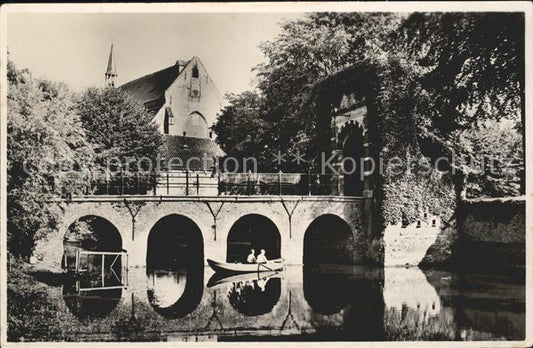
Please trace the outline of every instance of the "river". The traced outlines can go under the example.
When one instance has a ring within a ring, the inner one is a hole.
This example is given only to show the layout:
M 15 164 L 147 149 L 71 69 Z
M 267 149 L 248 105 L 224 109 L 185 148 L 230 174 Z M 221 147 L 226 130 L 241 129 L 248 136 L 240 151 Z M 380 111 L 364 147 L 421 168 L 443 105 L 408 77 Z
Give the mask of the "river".
M 142 268 L 130 268 L 127 275 L 127 286 L 122 289 L 97 290 L 100 281 L 71 281 L 59 286 L 50 286 L 47 297 L 57 306 L 57 317 L 63 318 L 63 338 L 74 341 L 252 341 L 261 340 L 302 341 L 325 340 L 357 341 L 378 340 L 523 340 L 525 333 L 525 288 L 523 278 L 504 275 L 463 274 L 441 271 L 429 271 L 416 268 L 376 268 L 357 266 L 319 266 L 312 268 L 288 265 L 282 272 L 253 274 L 231 278 L 219 278 L 207 267 L 199 269 L 149 270 Z M 106 275 L 106 286 L 113 286 L 113 275 Z

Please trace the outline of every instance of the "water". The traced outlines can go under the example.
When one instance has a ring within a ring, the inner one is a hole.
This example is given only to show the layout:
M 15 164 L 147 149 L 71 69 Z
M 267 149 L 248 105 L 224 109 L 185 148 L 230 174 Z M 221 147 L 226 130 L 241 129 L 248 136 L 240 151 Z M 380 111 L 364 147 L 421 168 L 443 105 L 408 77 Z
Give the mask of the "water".
M 226 279 L 215 276 L 210 268 L 147 271 L 141 268 L 130 269 L 128 273 L 128 286 L 124 289 L 79 291 L 89 286 L 100 287 L 98 281 L 77 283 L 73 281 L 58 287 L 50 287 L 49 298 L 58 308 L 56 317 L 62 318 L 62 335 L 65 340 L 80 341 L 160 341 L 311 340 L 523 340 L 525 333 L 525 290 L 524 281 L 505 276 L 454 273 L 439 271 L 423 271 L 417 268 L 323 267 L 309 269 L 298 266 L 288 266 L 283 272 L 245 275 Z M 110 277 L 106 284 L 113 285 Z

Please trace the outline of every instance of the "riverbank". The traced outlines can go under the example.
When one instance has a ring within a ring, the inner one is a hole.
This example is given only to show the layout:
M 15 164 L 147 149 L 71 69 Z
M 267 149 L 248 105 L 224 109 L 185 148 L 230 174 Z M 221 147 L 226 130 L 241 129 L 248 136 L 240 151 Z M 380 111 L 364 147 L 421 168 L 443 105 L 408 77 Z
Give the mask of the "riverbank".
M 48 295 L 49 287 L 58 282 L 62 275 L 45 275 L 41 273 L 36 273 L 31 265 L 19 259 L 11 259 L 7 280 L 7 324 L 8 322 L 7 335 L 8 341 L 55 341 L 63 339 L 62 328 L 66 323 L 62 319 L 59 309 L 50 299 Z M 46 280 L 49 284 L 42 282 Z

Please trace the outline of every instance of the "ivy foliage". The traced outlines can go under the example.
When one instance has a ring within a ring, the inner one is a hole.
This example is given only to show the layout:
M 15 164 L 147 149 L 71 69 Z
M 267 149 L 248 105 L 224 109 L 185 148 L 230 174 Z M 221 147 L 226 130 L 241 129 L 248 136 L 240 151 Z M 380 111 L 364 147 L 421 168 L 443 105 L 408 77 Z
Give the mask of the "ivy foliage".
M 319 167 L 320 152 L 330 147 L 330 116 L 345 92 L 352 92 L 365 99 L 375 115 L 376 138 L 372 139 L 391 157 L 428 156 L 434 160 L 440 156 L 455 157 L 456 170 L 466 175 L 470 194 L 474 196 L 495 196 L 519 194 L 518 178 L 523 177 L 524 16 L 520 13 L 424 13 L 402 14 L 380 13 L 313 13 L 303 18 L 285 23 L 278 37 L 260 45 L 267 61 L 256 68 L 259 82 L 256 90 L 232 97 L 230 104 L 219 117 L 218 140 L 230 155 L 244 155 L 257 150 L 259 166 L 272 166 L 271 157 L 277 151 L 290 154 L 300 151 L 309 162 L 302 165 L 288 161 L 274 168 L 286 171 L 300 171 Z M 486 155 L 494 152 L 508 158 L 511 165 L 507 174 L 476 174 L 476 168 Z M 252 114 L 242 102 L 240 97 L 258 102 Z M 236 115 L 243 115 L 241 124 L 234 129 L 228 121 Z M 245 143 L 246 147 L 226 146 L 229 132 L 233 143 Z M 242 129 L 255 129 L 261 136 L 249 137 Z M 499 140 L 496 147 L 483 139 Z M 471 136 L 483 132 L 490 134 L 485 137 Z M 507 133 L 511 135 L 506 142 L 501 142 Z

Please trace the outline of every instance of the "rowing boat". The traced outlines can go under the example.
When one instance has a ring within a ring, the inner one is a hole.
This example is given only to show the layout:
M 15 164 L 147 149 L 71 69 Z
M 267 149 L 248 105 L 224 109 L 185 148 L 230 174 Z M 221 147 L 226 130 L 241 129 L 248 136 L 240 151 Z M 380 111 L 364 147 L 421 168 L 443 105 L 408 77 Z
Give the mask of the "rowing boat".
M 244 264 L 242 263 L 229 263 L 219 262 L 209 259 L 207 261 L 209 265 L 215 272 L 224 273 L 242 273 L 261 272 L 278 271 L 283 269 L 283 259 L 272 260 L 265 263 Z

